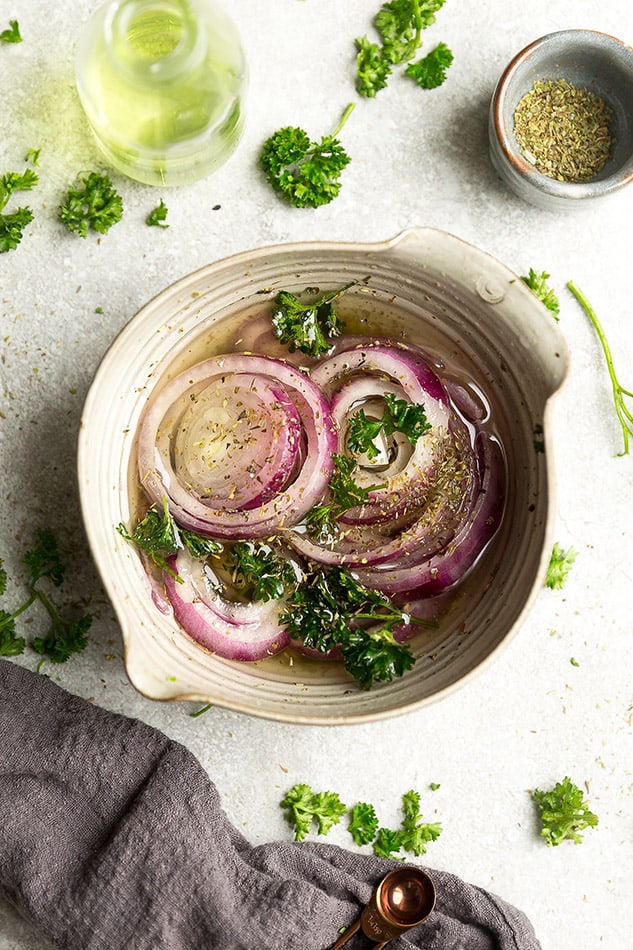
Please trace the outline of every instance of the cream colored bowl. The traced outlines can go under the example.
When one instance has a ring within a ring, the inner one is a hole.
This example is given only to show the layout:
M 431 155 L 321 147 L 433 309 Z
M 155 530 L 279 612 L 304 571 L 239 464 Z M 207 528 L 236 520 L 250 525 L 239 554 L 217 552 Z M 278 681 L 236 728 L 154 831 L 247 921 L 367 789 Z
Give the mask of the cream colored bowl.
M 432 229 L 410 229 L 383 243 L 363 244 L 319 242 L 260 248 L 213 263 L 177 281 L 144 306 L 115 340 L 99 368 L 86 400 L 79 441 L 78 470 L 83 516 L 93 555 L 121 626 L 127 671 L 132 684 L 145 696 L 158 700 L 191 699 L 279 721 L 326 725 L 378 720 L 413 710 L 447 695 L 487 665 L 517 630 L 542 583 L 551 549 L 554 508 L 549 421 L 550 399 L 563 382 L 568 366 L 567 347 L 553 318 L 521 280 L 499 261 L 450 234 Z M 401 318 L 414 326 L 414 342 L 440 353 L 451 367 L 473 376 L 489 403 L 507 458 L 507 502 L 501 528 L 436 630 L 423 632 L 412 642 L 417 664 L 401 678 L 365 691 L 358 689 L 339 663 L 297 659 L 286 653 L 254 664 L 226 660 L 198 648 L 157 605 L 137 551 L 114 530 L 119 521 L 128 523 L 135 506 L 134 447 L 139 418 L 154 389 L 176 372 L 200 358 L 205 342 L 221 331 L 221 318 L 233 313 L 262 314 L 278 290 L 334 289 L 352 281 L 359 282 L 341 298 L 341 309 L 353 307 L 385 321 L 385 334 L 390 335 Z

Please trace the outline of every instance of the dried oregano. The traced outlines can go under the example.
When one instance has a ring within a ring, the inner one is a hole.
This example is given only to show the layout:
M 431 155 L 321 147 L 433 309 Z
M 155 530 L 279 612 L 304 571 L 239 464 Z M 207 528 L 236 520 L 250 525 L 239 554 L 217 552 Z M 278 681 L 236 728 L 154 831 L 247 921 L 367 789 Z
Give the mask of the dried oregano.
M 613 111 L 601 98 L 588 89 L 577 87 L 565 79 L 538 80 L 518 103 L 514 115 L 514 134 L 524 158 L 544 175 L 565 182 L 581 182 L 590 180 L 598 174 L 610 157 L 613 141 L 610 129 L 613 118 Z

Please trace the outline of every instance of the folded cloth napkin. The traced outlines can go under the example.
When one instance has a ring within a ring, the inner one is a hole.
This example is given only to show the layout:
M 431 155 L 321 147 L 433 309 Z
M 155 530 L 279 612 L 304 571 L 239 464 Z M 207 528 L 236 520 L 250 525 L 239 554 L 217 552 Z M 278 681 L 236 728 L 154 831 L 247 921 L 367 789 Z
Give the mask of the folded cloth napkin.
M 254 847 L 233 827 L 222 810 L 218 792 L 197 760 L 186 748 L 138 720 L 111 713 L 60 688 L 49 679 L 4 660 L 0 662 L 0 893 L 58 947 L 70 950 L 306 950 L 326 950 L 358 916 L 380 878 L 399 863 L 325 844 L 278 842 Z M 486 891 L 445 872 L 430 870 L 437 892 L 436 908 L 426 921 L 389 945 L 396 950 L 541 950 L 530 923 L 521 912 Z M 368 946 L 364 935 L 351 938 L 349 948 Z

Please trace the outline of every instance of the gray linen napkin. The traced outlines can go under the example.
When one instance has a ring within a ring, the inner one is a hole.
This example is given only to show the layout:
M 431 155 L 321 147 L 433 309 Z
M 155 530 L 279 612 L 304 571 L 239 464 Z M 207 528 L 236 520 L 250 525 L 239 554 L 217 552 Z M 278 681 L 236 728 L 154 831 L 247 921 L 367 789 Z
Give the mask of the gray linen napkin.
M 189 750 L 142 722 L 111 713 L 65 691 L 46 677 L 0 660 L 0 893 L 58 947 L 73 950 L 326 950 L 336 940 L 341 927 L 353 923 L 380 878 L 400 862 L 352 853 L 335 845 L 283 842 L 254 847 L 227 821 L 214 785 Z M 437 890 L 437 907 L 425 922 L 391 944 L 395 950 L 541 950 L 531 925 L 521 912 L 489 893 L 447 873 L 430 870 Z M 350 939 L 350 949 L 369 945 L 363 936 Z

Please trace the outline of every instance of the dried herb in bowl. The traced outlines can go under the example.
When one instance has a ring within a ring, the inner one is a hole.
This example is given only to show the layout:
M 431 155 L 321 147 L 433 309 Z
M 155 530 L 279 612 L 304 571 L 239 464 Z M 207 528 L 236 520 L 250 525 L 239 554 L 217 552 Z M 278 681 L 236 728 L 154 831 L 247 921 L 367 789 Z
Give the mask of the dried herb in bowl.
M 577 87 L 564 78 L 538 80 L 521 99 L 514 112 L 514 134 L 523 155 L 542 174 L 563 182 L 585 182 L 595 177 L 605 165 L 611 154 L 613 139 L 610 129 L 614 113 L 604 100 L 586 88 Z

